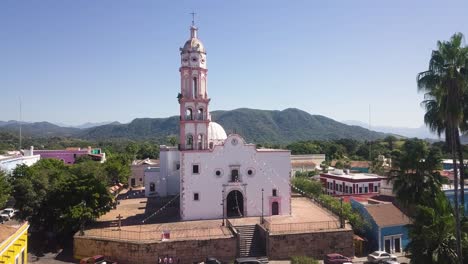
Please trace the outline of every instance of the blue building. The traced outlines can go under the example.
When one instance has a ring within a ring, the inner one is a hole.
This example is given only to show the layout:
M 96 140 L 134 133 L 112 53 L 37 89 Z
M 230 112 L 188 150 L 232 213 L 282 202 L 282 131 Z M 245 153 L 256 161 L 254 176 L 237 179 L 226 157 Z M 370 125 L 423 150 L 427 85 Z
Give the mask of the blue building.
M 444 190 L 444 192 L 446 196 L 449 200 L 453 207 L 454 203 L 454 197 L 455 199 L 454 190 L 452 189 L 450 190 Z M 465 202 L 464 207 L 465 215 L 468 215 L 468 189 L 466 186 L 465 188 L 465 193 L 464 198 L 465 196 Z M 461 193 L 460 192 L 459 197 L 461 197 Z M 459 203 L 461 200 L 461 198 L 459 198 Z
M 381 250 L 391 253 L 401 253 L 407 245 L 409 241 L 408 232 L 406 225 L 410 223 L 410 219 L 391 203 L 381 203 L 375 204 L 361 203 L 351 198 L 351 206 L 358 211 L 369 224 L 365 236 L 368 241 L 368 251 Z

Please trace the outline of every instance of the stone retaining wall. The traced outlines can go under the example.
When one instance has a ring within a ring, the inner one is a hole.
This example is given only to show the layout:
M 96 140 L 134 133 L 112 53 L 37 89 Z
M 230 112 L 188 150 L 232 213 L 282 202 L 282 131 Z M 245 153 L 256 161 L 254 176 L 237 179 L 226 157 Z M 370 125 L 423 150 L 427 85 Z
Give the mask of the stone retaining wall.
M 270 259 L 288 259 L 292 256 L 309 256 L 318 259 L 323 259 L 326 254 L 333 253 L 338 253 L 350 257 L 354 256 L 353 231 L 348 229 L 335 230 L 337 231 L 330 230 L 321 232 L 293 234 L 270 234 L 267 245 L 268 247 L 267 251 Z
M 203 261 L 208 256 L 215 257 L 223 261 L 232 261 L 236 256 L 236 237 L 199 240 L 174 241 L 170 241 L 147 243 L 143 243 L 124 241 L 117 241 L 88 237 L 74 236 L 74 257 L 77 259 L 97 255 L 112 256 L 112 260 L 122 264 L 132 263 L 151 264 L 157 263 L 157 257 L 168 255 L 180 260 L 180 264 L 186 264 Z M 178 263 L 177 260 L 174 264 Z

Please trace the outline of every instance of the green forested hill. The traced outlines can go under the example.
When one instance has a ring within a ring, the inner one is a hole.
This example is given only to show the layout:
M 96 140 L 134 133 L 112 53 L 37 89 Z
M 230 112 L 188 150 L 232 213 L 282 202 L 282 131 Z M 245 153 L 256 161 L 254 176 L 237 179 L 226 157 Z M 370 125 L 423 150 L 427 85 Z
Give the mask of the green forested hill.
M 284 144 L 301 140 L 327 140 L 345 138 L 361 140 L 373 140 L 385 137 L 385 133 L 370 131 L 358 126 L 350 126 L 320 115 L 312 115 L 298 109 L 286 109 L 282 111 L 260 110 L 242 108 L 229 111 L 217 111 L 211 112 L 212 120 L 222 125 L 228 133 L 237 133 L 241 135 L 249 142 L 256 143 Z M 135 140 L 159 139 L 178 134 L 179 126 L 179 116 L 174 116 L 166 118 L 138 118 L 127 124 L 111 124 L 93 127 L 88 129 L 64 128 L 46 122 L 26 124 L 23 125 L 23 131 L 32 136 L 42 137 L 47 136 L 65 136 L 93 140 L 124 138 Z M 0 126 L 0 132 L 6 127 Z
M 225 129 L 227 133 L 237 133 L 243 136 L 248 142 L 261 143 L 278 143 L 282 144 L 302 140 L 323 140 L 330 139 L 349 138 L 361 140 L 383 138 L 386 134 L 370 131 L 358 126 L 349 126 L 320 115 L 311 115 L 306 112 L 296 109 L 288 109 L 280 111 L 259 110 L 242 108 L 229 111 L 217 111 L 211 112 L 212 120 L 222 125 Z M 174 116 L 167 118 L 148 118 L 136 119 L 128 124 L 113 125 L 111 124 L 83 130 L 78 136 L 81 138 L 92 139 L 120 138 L 141 139 L 162 138 L 171 135 L 177 135 L 179 127 L 179 116 Z

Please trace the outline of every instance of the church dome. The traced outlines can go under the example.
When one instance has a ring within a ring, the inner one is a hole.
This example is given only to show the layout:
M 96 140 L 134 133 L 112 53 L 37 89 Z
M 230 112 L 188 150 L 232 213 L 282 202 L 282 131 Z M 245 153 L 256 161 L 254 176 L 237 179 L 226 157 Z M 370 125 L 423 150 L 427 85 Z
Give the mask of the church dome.
M 192 26 L 190 30 L 191 30 L 191 38 L 185 42 L 185 43 L 182 49 L 181 50 L 182 53 L 189 52 L 197 52 L 206 53 L 204 46 L 201 41 L 197 38 L 197 28 L 194 26 Z
M 205 49 L 202 43 L 199 39 L 195 38 L 191 38 L 193 39 L 188 40 L 184 45 L 182 52 L 198 52 L 205 53 Z
M 222 126 L 215 122 L 210 122 L 208 126 L 208 141 L 211 142 L 217 143 L 224 142 L 224 141 L 227 137 L 227 135 L 225 131 Z

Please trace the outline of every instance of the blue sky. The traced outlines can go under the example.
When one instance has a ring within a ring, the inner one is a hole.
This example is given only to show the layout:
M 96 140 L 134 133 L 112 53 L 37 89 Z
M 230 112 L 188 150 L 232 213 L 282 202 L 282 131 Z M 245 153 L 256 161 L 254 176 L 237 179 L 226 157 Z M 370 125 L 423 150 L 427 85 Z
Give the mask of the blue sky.
M 35 1 L 1 0 L 0 8 L 0 120 L 19 119 L 18 103 L 20 96 L 23 103 L 23 119 L 27 121 L 48 121 L 75 125 L 87 122 L 113 121 L 128 122 L 137 117 L 166 117 L 178 114 L 177 94 L 179 90 L 179 48 L 188 39 L 192 9 L 197 13 L 196 23 L 199 28 L 199 36 L 207 49 L 207 60 L 209 71 L 208 93 L 211 98 L 211 110 L 227 110 L 243 107 L 280 110 L 293 107 L 339 120 L 359 120 L 367 122 L 369 103 L 372 109 L 372 123 L 378 125 L 417 127 L 423 124 L 422 95 L 416 91 L 416 73 L 427 69 L 431 50 L 435 48 L 437 40 L 448 40 L 453 33 L 461 32 L 468 36 L 467 1 L 309 1 L 253 1 L 249 0 L 233 1 L 133 1 L 107 0 L 93 1 L 49 0 Z

